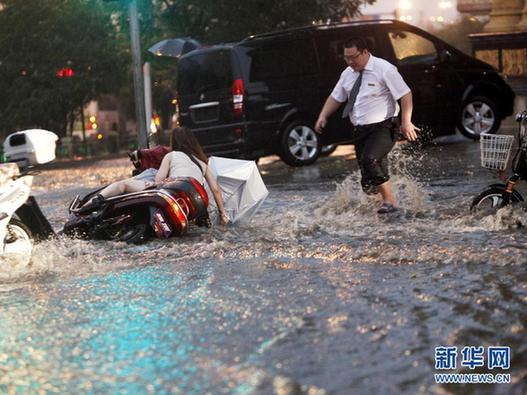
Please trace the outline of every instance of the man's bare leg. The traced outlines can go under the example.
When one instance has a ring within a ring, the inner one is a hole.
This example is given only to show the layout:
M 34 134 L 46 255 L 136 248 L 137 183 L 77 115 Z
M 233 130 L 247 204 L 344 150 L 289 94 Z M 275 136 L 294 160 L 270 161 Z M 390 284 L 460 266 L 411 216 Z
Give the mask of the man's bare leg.
M 383 201 L 383 203 L 388 203 L 396 207 L 396 203 L 395 198 L 392 192 L 390 181 L 386 181 L 386 182 L 378 186 L 379 193 L 381 194 Z

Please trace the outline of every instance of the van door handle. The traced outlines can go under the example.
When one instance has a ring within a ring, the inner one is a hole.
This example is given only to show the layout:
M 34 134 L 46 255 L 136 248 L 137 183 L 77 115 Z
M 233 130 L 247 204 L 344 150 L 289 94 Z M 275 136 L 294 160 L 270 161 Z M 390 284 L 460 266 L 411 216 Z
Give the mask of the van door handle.
M 210 107 L 217 106 L 220 104 L 219 101 L 215 101 L 213 102 L 201 103 L 189 106 L 189 109 L 192 110 L 201 108 L 205 108 Z

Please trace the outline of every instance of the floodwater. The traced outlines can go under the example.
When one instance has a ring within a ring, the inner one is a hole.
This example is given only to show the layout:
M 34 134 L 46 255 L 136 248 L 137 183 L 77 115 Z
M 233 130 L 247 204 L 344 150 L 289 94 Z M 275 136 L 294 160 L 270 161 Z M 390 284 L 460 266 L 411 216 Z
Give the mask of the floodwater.
M 270 157 L 258 164 L 271 194 L 250 225 L 195 229 L 181 239 L 155 240 L 137 247 L 122 243 L 61 238 L 38 245 L 30 265 L 0 265 L 0 393 L 70 394 L 312 394 L 527 394 L 527 213 L 524 206 L 503 209 L 493 215 L 470 215 L 468 208 L 473 197 L 495 178 L 478 164 L 479 145 L 456 137 L 421 151 L 396 150 L 393 155 L 394 186 L 402 209 L 398 215 L 378 216 L 375 211 L 379 202 L 360 193 L 357 170 L 346 146 L 311 167 L 293 169 Z M 36 198 L 57 231 L 67 218 L 66 207 L 74 195 L 130 174 L 129 160 L 119 159 L 65 169 L 48 170 L 34 179 Z M 434 348 L 440 346 L 511 346 L 510 384 L 435 384 Z

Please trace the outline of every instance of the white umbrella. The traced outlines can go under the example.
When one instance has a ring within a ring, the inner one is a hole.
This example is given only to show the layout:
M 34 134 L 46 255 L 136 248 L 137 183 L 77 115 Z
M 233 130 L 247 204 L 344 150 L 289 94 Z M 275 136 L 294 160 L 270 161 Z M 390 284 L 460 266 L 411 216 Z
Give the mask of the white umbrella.
M 262 179 L 255 162 L 251 161 L 225 158 L 213 156 L 209 158 L 209 166 L 211 170 L 216 176 L 223 195 L 225 209 L 229 218 L 232 223 L 246 223 L 250 221 L 268 195 L 268 191 Z M 213 197 L 208 188 L 210 206 L 217 210 Z

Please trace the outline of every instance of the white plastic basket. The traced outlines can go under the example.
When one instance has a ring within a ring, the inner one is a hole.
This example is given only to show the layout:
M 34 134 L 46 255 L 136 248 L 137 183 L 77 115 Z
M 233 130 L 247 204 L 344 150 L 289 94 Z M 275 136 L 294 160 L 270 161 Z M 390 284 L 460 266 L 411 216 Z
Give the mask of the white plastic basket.
M 482 133 L 480 137 L 481 165 L 482 167 L 494 170 L 505 170 L 510 156 L 514 139 L 514 136 L 510 135 L 498 135 Z

